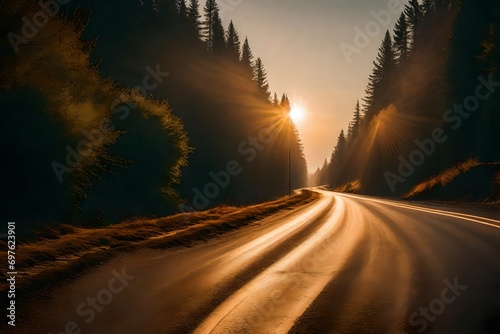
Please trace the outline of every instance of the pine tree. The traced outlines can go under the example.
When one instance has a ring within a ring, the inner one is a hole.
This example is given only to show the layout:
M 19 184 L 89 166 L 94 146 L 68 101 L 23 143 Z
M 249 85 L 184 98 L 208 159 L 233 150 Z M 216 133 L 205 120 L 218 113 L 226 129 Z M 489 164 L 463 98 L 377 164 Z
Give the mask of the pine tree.
M 352 120 L 351 123 L 350 121 L 348 125 L 347 140 L 350 144 L 351 143 L 353 139 L 353 125 Z
M 212 32 L 213 30 L 212 51 L 215 52 L 220 53 L 220 54 L 224 53 L 227 49 L 225 37 L 225 33 L 219 13 L 218 9 L 214 12 Z
M 278 107 L 280 103 L 278 98 L 277 93 L 274 93 L 273 104 L 274 107 Z
M 211 53 L 214 49 L 214 29 L 217 25 L 216 21 L 219 16 L 217 14 L 219 10 L 216 0 L 207 0 L 204 8 L 205 18 L 202 24 L 202 35 L 207 45 L 207 50 Z
M 298 130 L 294 124 L 292 122 L 288 123 L 292 126 L 292 140 L 290 148 L 291 150 L 291 162 L 293 167 L 291 170 L 291 181 L 292 189 L 301 188 L 307 185 L 307 163 L 305 157 L 303 144 L 302 144 Z
M 199 10 L 199 1 L 197 0 L 190 0 L 190 3 L 188 8 L 187 9 L 187 16 L 190 22 L 194 28 L 196 37 L 200 38 L 201 31 L 202 29 L 201 16 Z
M 160 1 L 162 2 L 155 1 L 151 1 L 149 6 L 146 6 L 146 2 L 144 0 L 142 7 L 147 7 L 148 11 L 143 13 L 147 14 L 147 12 L 151 15 L 158 12 L 162 13 L 162 16 L 171 17 L 175 17 L 178 12 L 178 5 L 177 0 L 173 1 Z
M 452 6 L 453 1 L 451 0 L 432 0 L 433 4 L 433 8 L 435 12 L 442 12 L 446 10 L 451 8 Z
M 281 108 L 287 112 L 290 112 L 291 110 L 291 105 L 287 95 L 285 94 L 283 94 L 281 99 L 280 106 Z
M 433 0 L 423 0 L 422 7 L 422 12 L 423 16 L 428 16 L 433 14 L 435 9 L 435 5 L 434 7 L 435 1 Z
M 186 5 L 185 0 L 176 0 L 176 5 L 178 13 L 179 13 L 182 18 L 187 17 L 187 9 Z
M 268 99 L 270 98 L 269 86 L 267 78 L 267 75 L 264 68 L 261 58 L 257 58 L 254 68 L 254 81 L 256 82 L 260 92 Z
M 338 164 L 342 162 L 342 159 L 345 155 L 346 150 L 347 146 L 347 139 L 346 139 L 344 130 L 342 129 L 339 135 L 335 149 L 336 164 L 337 163 Z
M 397 60 L 399 65 L 403 64 L 404 62 L 408 60 L 409 50 L 409 36 L 406 16 L 404 12 L 402 12 L 400 17 L 396 23 L 394 33 L 394 49 Z
M 371 111 L 374 107 L 375 98 L 376 92 L 378 85 L 377 79 L 373 72 L 376 69 L 373 69 L 371 74 L 369 75 L 367 87 L 365 90 L 365 96 L 366 97 L 362 98 L 363 104 L 363 110 L 365 117 L 365 119 L 368 121 L 364 123 L 369 125 L 369 122 L 373 116 L 374 112 Z
M 228 28 L 226 36 L 226 42 L 227 46 L 228 54 L 230 58 L 236 61 L 239 61 L 240 55 L 239 55 L 241 44 L 239 38 L 239 36 L 236 30 L 232 21 L 231 21 Z
M 332 178 L 330 184 L 334 187 L 336 187 L 342 183 L 343 183 L 343 179 L 344 161 L 346 155 L 347 145 L 347 140 L 343 129 L 341 132 L 337 140 L 337 143 L 332 153 L 329 171 Z
M 241 54 L 241 58 L 240 62 L 243 68 L 243 70 L 247 73 L 250 78 L 253 78 L 253 55 L 249 45 L 248 38 L 246 38 L 243 45 Z
M 391 36 L 388 30 L 387 31 L 381 46 L 372 71 L 369 77 L 369 82 L 367 86 L 365 98 L 363 100 L 365 103 L 364 107 L 366 122 L 368 124 L 378 111 L 391 102 L 391 89 L 390 85 L 395 71 L 395 59 Z
M 410 44 L 413 49 L 420 35 L 421 29 L 422 13 L 422 9 L 418 1 L 419 0 L 411 0 L 405 7 L 404 13 L 408 20 L 407 24 L 409 29 Z
M 320 170 L 319 168 L 317 180 L 318 184 L 316 185 L 325 185 L 329 183 L 330 176 L 329 173 L 330 165 L 327 160 L 326 158 Z
M 361 112 L 359 100 L 358 100 L 356 104 L 354 113 L 353 118 L 353 119 L 350 124 L 349 128 L 348 141 L 351 142 L 358 136 L 361 125 L 361 120 L 362 120 L 361 116 Z

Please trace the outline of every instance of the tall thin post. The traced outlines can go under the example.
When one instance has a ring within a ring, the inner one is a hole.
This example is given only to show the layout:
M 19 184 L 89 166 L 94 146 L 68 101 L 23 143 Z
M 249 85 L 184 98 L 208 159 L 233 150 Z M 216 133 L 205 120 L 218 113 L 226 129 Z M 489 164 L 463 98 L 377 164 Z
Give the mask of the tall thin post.
M 289 198 L 291 195 L 291 149 L 289 145 L 288 154 L 288 186 Z

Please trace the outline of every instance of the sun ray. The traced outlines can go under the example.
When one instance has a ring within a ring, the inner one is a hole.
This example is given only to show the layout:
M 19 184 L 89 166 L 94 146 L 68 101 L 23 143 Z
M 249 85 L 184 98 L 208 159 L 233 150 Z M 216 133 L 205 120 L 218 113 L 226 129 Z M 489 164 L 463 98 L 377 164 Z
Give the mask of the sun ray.
M 293 105 L 289 113 L 289 117 L 291 118 L 294 123 L 299 123 L 305 119 L 306 113 L 301 105 L 295 104 L 297 105 Z

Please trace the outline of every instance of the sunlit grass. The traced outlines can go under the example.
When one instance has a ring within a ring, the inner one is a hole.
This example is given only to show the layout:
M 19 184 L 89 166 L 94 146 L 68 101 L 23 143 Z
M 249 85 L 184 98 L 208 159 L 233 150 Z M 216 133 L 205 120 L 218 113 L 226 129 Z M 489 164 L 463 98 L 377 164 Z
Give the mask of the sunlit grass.
M 185 213 L 156 219 L 139 219 L 99 229 L 89 229 L 66 225 L 60 225 L 39 233 L 38 237 L 34 240 L 23 242 L 23 246 L 16 255 L 18 274 L 23 277 L 22 285 L 27 287 L 25 291 L 43 286 L 42 282 L 49 283 L 57 282 L 62 279 L 69 279 L 78 275 L 83 271 L 100 264 L 118 254 L 146 248 L 154 249 L 181 246 L 191 246 L 195 244 L 243 227 L 283 210 L 289 210 L 308 203 L 317 199 L 319 195 L 314 192 L 305 190 L 297 192 L 293 197 L 285 197 L 272 201 L 247 207 L 227 206 L 220 206 L 210 210 L 202 212 Z M 2 284 L 0 290 L 4 290 L 7 286 Z
M 426 191 L 431 191 L 434 187 L 439 186 L 443 187 L 449 184 L 453 181 L 459 176 L 467 172 L 476 167 L 486 165 L 486 164 L 481 162 L 476 158 L 471 158 L 463 162 L 458 163 L 451 168 L 447 169 L 440 173 L 415 186 L 410 192 L 404 195 L 404 199 L 410 199 Z
M 362 188 L 362 184 L 360 180 L 354 180 L 356 181 L 349 182 L 345 184 L 334 189 L 334 191 L 345 193 L 358 193 L 360 192 Z

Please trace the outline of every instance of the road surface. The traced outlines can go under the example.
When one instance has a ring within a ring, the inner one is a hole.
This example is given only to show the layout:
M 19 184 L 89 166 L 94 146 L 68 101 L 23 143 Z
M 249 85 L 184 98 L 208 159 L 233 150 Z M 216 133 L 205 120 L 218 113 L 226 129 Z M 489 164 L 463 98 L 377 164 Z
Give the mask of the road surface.
M 194 247 L 171 250 L 143 250 L 118 257 L 67 285 L 50 292 L 51 298 L 34 301 L 26 311 L 30 325 L 18 327 L 20 332 L 33 333 L 356 333 L 500 333 L 500 214 L 492 212 L 488 218 L 477 215 L 442 208 L 315 190 L 321 193 L 320 199 L 295 210 L 285 211 L 214 240 Z

